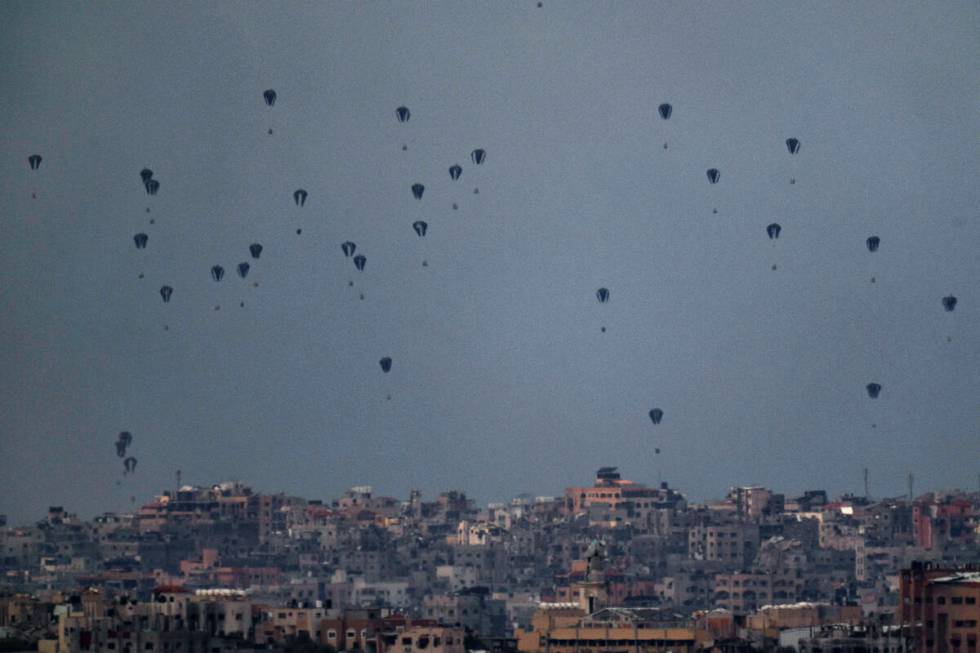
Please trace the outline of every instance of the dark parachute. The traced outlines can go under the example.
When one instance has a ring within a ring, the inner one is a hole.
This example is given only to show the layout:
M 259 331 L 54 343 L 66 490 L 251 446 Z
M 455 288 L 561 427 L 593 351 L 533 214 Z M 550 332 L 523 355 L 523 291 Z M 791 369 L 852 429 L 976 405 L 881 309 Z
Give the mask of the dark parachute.
M 770 239 L 778 239 L 781 232 L 781 226 L 777 223 L 772 223 L 766 227 L 766 231 Z
M 343 252 L 346 257 L 351 257 L 355 253 L 356 249 L 356 244 L 351 241 L 345 241 L 341 246 Z
M 710 184 L 717 184 L 720 178 L 720 173 L 718 169 L 712 168 L 707 170 L 706 174 L 708 178 Z
M 294 202 L 295 200 L 296 205 L 301 207 L 304 206 L 308 195 L 307 191 L 303 189 L 297 189 L 293 194 Z
M 391 370 L 392 360 L 390 357 L 384 357 L 380 359 L 379 363 L 383 372 L 387 373 Z
M 596 294 L 597 298 L 600 303 L 605 303 L 609 300 L 610 294 L 609 290 L 604 287 L 597 289 Z
M 649 416 L 651 420 L 654 425 L 660 424 L 663 417 L 663 412 L 660 408 L 655 408 L 649 411 Z
M 160 182 L 154 179 L 148 179 L 144 184 L 147 194 L 152 196 L 157 194 L 160 187 Z
M 144 233 L 137 233 L 133 238 L 135 245 L 137 249 L 142 249 L 146 248 L 148 240 L 148 235 Z
M 173 290 L 170 286 L 165 286 L 161 287 L 159 292 L 162 298 L 165 303 L 169 303 Z
M 141 179 L 144 184 L 153 178 L 153 171 L 147 168 L 145 168 L 140 171 L 140 175 Z
M 210 271 L 212 279 L 216 282 L 220 282 L 224 275 L 224 268 L 219 265 L 214 265 Z
M 879 396 L 882 386 L 877 383 L 870 383 L 866 385 L 867 392 L 870 398 L 875 399 Z
M 249 251 L 253 259 L 258 259 L 262 253 L 263 247 L 260 243 L 254 243 L 249 246 Z
M 451 179 L 455 181 L 459 179 L 462 173 L 462 168 L 457 163 L 449 168 L 449 172 Z
M 664 103 L 659 105 L 658 109 L 660 116 L 664 120 L 669 120 L 672 114 L 672 105 L 668 103 Z
M 263 97 L 267 105 L 271 107 L 274 106 L 277 98 L 277 94 L 275 90 L 269 89 L 263 92 Z
M 34 154 L 28 157 L 29 166 L 31 170 L 37 170 L 42 162 L 42 155 Z
M 137 459 L 131 456 L 124 459 L 124 465 L 125 473 L 127 474 L 135 472 L 135 470 L 137 463 Z
M 475 149 L 471 152 L 471 159 L 475 165 L 481 165 L 484 163 L 486 156 L 486 150 L 479 148 Z
M 423 221 L 415 221 L 412 226 L 414 230 L 419 237 L 425 237 L 427 230 L 427 223 Z
M 866 245 L 869 252 L 874 252 L 878 250 L 880 243 L 880 238 L 876 236 L 872 236 L 866 239 Z
M 130 432 L 124 431 L 119 433 L 115 444 L 118 457 L 124 457 L 126 450 L 132 443 L 132 436 Z
M 787 138 L 785 143 L 790 154 L 797 154 L 800 149 L 800 141 L 795 138 Z
M 422 199 L 425 188 L 423 184 L 419 183 L 414 183 L 411 188 L 413 196 L 420 201 Z
M 356 255 L 353 259 L 356 269 L 360 271 L 363 271 L 366 264 L 366 257 L 363 255 Z
M 408 121 L 410 119 L 411 113 L 409 109 L 405 106 L 401 106 L 396 109 L 396 114 L 398 121 L 403 123 Z
M 250 269 L 250 265 L 246 262 L 242 262 L 237 265 L 237 271 L 239 275 L 243 280 L 247 275 Z
M 944 308 L 947 312 L 952 312 L 955 308 L 957 304 L 957 299 L 954 295 L 950 295 L 942 298 L 942 304 Z

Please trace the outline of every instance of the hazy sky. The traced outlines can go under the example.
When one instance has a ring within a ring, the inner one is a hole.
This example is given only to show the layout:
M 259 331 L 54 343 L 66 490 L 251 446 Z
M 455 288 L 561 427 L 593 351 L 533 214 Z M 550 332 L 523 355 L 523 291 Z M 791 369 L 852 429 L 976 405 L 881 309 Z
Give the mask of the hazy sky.
M 262 490 L 329 498 L 360 482 L 397 496 L 459 487 L 485 502 L 528 492 L 554 495 L 610 464 L 640 482 L 666 479 L 693 498 L 720 496 L 730 484 L 761 483 L 785 490 L 861 491 L 861 468 L 870 467 L 872 494 L 903 493 L 909 468 L 919 488 L 976 487 L 980 449 L 980 146 L 980 7 L 975 3 L 823 3 L 527 2 L 106 3 L 0 2 L 0 510 L 15 523 L 37 518 L 50 503 L 83 513 L 122 508 L 172 485 L 177 468 L 193 484 L 238 478 Z M 137 473 L 125 478 L 113 442 L 121 430 L 132 431 Z M 232 270 L 256 240 L 266 248 L 245 282 Z M 339 251 L 348 238 L 369 258 L 362 274 Z M 152 168 L 162 190 L 148 198 L 137 173 Z M 954 313 L 944 312 L 940 299 L 951 292 L 960 300 Z M 304 209 L 291 200 L 299 186 L 310 192 Z M 674 104 L 669 122 L 656 116 L 661 101 Z M 208 277 L 214 263 L 228 270 L 220 284 Z M 424 240 L 411 230 L 418 218 L 430 223 Z M 646 417 L 653 406 L 666 411 L 659 427 Z M 468 157 L 476 146 L 488 152 L 479 168 Z M 770 221 L 783 225 L 777 242 L 765 236 Z M 273 109 L 261 100 L 267 87 L 279 92 Z M 408 124 L 394 118 L 402 103 L 413 111 Z M 132 236 L 149 233 L 148 249 L 136 250 Z M 863 387 L 874 380 L 884 387 L 871 401 Z M 422 202 L 410 195 L 415 181 L 427 185 Z M 798 155 L 787 153 L 786 137 L 802 140 Z M 157 293 L 164 283 L 175 288 L 169 305 Z M 864 247 L 870 234 L 882 238 L 878 253 Z M 25 160 L 35 152 L 45 157 L 37 172 Z M 465 170 L 457 183 L 446 172 L 455 162 Z M 706 182 L 710 166 L 722 171 L 718 185 Z M 594 296 L 600 285 L 612 293 L 604 306 Z M 395 360 L 389 375 L 377 363 L 386 354 Z

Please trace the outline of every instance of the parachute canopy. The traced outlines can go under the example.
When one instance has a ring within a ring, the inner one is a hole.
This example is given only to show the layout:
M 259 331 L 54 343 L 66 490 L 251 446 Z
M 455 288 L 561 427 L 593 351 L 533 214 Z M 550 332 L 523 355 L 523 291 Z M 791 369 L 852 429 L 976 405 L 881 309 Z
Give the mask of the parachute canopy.
M 414 183 L 411 188 L 413 196 L 420 201 L 422 199 L 425 188 L 423 184 L 419 183 Z
M 486 151 L 480 148 L 476 148 L 471 153 L 471 159 L 475 165 L 481 165 L 484 163 L 486 156 Z
M 153 171 L 147 168 L 143 168 L 140 172 L 141 179 L 144 184 L 148 181 L 153 178 Z
M 604 287 L 600 287 L 596 292 L 597 298 L 600 303 L 605 303 L 609 300 L 610 294 L 609 290 Z
M 398 121 L 403 123 L 408 121 L 410 119 L 411 113 L 407 107 L 403 106 L 399 106 L 396 110 L 396 114 Z
M 308 196 L 307 190 L 301 189 L 297 189 L 293 194 L 294 201 L 296 205 L 301 207 L 305 205 L 305 202 Z
M 134 472 L 137 464 L 137 459 L 131 456 L 124 459 L 124 468 L 126 474 Z
M 781 232 L 781 226 L 777 223 L 772 223 L 766 227 L 766 232 L 770 239 L 778 239 Z
M 882 386 L 877 383 L 870 383 L 866 385 L 867 392 L 870 398 L 875 399 L 879 396 Z
M 42 162 L 42 156 L 37 154 L 33 154 L 28 157 L 29 166 L 31 170 L 37 170 Z
M 425 237 L 427 230 L 427 223 L 423 221 L 415 221 L 412 226 L 414 230 L 419 237 Z
M 224 275 L 224 269 L 221 265 L 216 265 L 211 268 L 210 272 L 212 279 L 216 282 L 220 282 Z
M 157 194 L 160 187 L 160 182 L 154 179 L 148 179 L 144 184 L 147 194 L 152 196 Z
M 263 247 L 260 243 L 254 243 L 249 246 L 249 251 L 253 259 L 258 259 L 262 253 Z
M 457 180 L 461 177 L 462 169 L 457 163 L 449 168 L 449 173 L 452 180 Z
M 363 271 L 366 264 L 366 257 L 363 255 L 356 255 L 353 259 L 356 269 L 360 271 Z
M 391 367 L 392 363 L 392 359 L 389 357 L 382 357 L 379 362 L 381 368 L 384 373 L 390 372 Z
M 356 250 L 356 244 L 351 241 L 345 241 L 341 246 L 343 252 L 346 257 L 352 256 Z
M 785 143 L 790 154 L 794 154 L 798 153 L 801 144 L 799 140 L 795 138 L 787 138 Z
M 133 238 L 135 245 L 137 249 L 143 249 L 146 247 L 148 240 L 148 235 L 144 233 L 137 233 Z
M 718 169 L 712 168 L 707 170 L 706 174 L 710 184 L 717 184 L 720 178 L 720 173 Z
M 267 105 L 271 107 L 275 104 L 277 97 L 276 91 L 272 89 L 269 89 L 263 92 L 263 97 Z
M 654 425 L 660 424 L 663 417 L 663 410 L 658 408 L 654 408 L 649 411 L 649 416 L 651 420 Z
M 666 120 L 670 119 L 672 112 L 672 105 L 668 103 L 664 103 L 659 105 L 658 110 L 660 115 L 662 119 Z
M 250 266 L 248 262 L 242 262 L 237 265 L 237 271 L 240 277 L 244 279 L 247 275 L 250 269 Z
M 872 236 L 866 239 L 866 245 L 869 252 L 874 252 L 878 250 L 880 243 L 880 238 L 876 236 Z
M 159 292 L 162 298 L 165 303 L 169 303 L 173 290 L 170 286 L 165 285 L 161 287 Z
M 957 304 L 957 299 L 954 295 L 949 295 L 942 298 L 942 304 L 947 312 L 952 312 L 955 308 Z

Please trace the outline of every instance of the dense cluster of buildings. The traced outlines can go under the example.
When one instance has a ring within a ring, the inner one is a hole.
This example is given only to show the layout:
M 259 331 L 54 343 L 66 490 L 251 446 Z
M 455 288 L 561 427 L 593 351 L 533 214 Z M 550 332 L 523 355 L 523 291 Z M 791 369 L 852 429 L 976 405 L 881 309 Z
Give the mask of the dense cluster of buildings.
M 569 488 L 559 497 L 522 497 L 481 507 L 456 490 L 426 501 L 415 491 L 405 500 L 375 496 L 369 486 L 355 487 L 331 502 L 255 492 L 241 483 L 174 487 L 129 514 L 106 514 L 85 521 L 57 506 L 34 526 L 0 526 L 0 650 L 40 649 L 41 653 L 220 653 L 257 650 L 380 653 L 463 653 L 470 651 L 541 653 L 630 653 L 771 650 L 841 653 L 852 651 L 976 652 L 980 628 L 980 493 L 952 492 L 876 500 L 857 496 L 831 498 L 821 490 L 791 498 L 762 487 L 733 487 L 723 501 L 695 505 L 666 483 L 654 488 L 623 479 L 615 468 L 600 468 L 592 485 Z

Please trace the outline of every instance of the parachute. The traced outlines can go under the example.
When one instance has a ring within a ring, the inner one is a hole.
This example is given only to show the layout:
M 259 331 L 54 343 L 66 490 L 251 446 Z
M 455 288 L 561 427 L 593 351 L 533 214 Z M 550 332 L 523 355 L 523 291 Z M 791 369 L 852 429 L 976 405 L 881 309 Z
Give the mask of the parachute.
M 224 275 L 224 268 L 219 265 L 214 265 L 210 271 L 212 279 L 216 282 L 220 282 Z
M 712 168 L 707 170 L 706 174 L 708 178 L 710 184 L 717 184 L 720 178 L 720 173 L 718 169 Z
M 386 373 L 390 372 L 391 367 L 392 363 L 392 359 L 389 357 L 384 357 L 380 359 L 379 363 L 383 372 Z
M 474 149 L 471 153 L 471 159 L 475 165 L 481 165 L 484 163 L 486 156 L 486 151 L 483 149 L 477 148 L 479 149 Z
M 249 246 L 249 250 L 252 258 L 257 259 L 259 258 L 263 249 L 262 245 L 258 243 L 254 243 Z
M 132 434 L 126 431 L 124 431 L 119 433 L 116 443 L 115 442 L 117 456 L 121 458 L 125 456 L 126 450 L 132 442 Z
M 345 241 L 341 246 L 343 252 L 346 257 L 351 257 L 355 253 L 356 249 L 356 244 L 350 241 Z
M 664 103 L 658 106 L 658 110 L 660 115 L 663 120 L 667 120 L 670 119 L 672 112 L 672 105 L 668 103 Z
M 33 154 L 28 157 L 29 166 L 31 170 L 37 170 L 42 162 L 42 156 L 37 154 Z
M 420 201 L 422 199 L 425 188 L 423 184 L 419 183 L 414 183 L 411 188 L 413 196 Z
M 363 255 L 358 255 L 353 258 L 354 264 L 358 271 L 363 271 L 366 264 L 366 257 Z
M 867 392 L 870 398 L 875 399 L 879 396 L 882 386 L 877 383 L 870 383 L 866 385 Z
M 411 113 L 407 107 L 403 106 L 399 106 L 396 110 L 396 114 L 398 121 L 403 123 L 408 121 L 410 119 Z
M 449 168 L 449 172 L 451 179 L 455 181 L 459 179 L 462 173 L 462 168 L 457 163 Z
M 246 262 L 242 262 L 237 265 L 237 270 L 238 274 L 243 280 L 247 275 L 250 269 L 250 264 Z
M 797 154 L 799 151 L 801 145 L 799 140 L 795 138 L 787 138 L 785 143 L 790 154 Z
M 148 235 L 144 233 L 137 233 L 133 238 L 135 245 L 137 249 L 145 249 L 148 241 Z
M 948 313 L 954 311 L 958 301 L 956 297 L 952 295 L 942 297 L 942 304 L 944 308 Z
M 307 191 L 303 189 L 297 189 L 293 194 L 294 202 L 295 200 L 296 205 L 301 207 L 304 206 L 308 195 Z
M 609 300 L 610 294 L 609 290 L 604 287 L 597 289 L 596 294 L 597 298 L 600 303 L 605 303 Z
M 134 473 L 137 463 L 137 458 L 130 456 L 125 459 L 124 462 L 125 474 Z
M 878 250 L 880 243 L 880 238 L 876 236 L 872 236 L 866 239 L 866 245 L 869 252 L 874 252 Z
M 165 303 L 169 303 L 173 290 L 170 286 L 165 285 L 161 287 L 159 292 L 164 302 Z
M 778 239 L 781 232 L 781 226 L 777 223 L 772 223 L 766 227 L 766 231 L 770 239 Z
M 144 184 L 147 194 L 152 196 L 156 195 L 159 189 L 160 185 L 159 181 L 152 179 L 148 179 Z
M 427 230 L 427 223 L 423 221 L 415 221 L 412 226 L 414 230 L 419 237 L 425 237 Z
M 658 408 L 654 408 L 649 411 L 649 416 L 651 420 L 654 425 L 660 424 L 663 417 L 663 410 Z
M 275 90 L 269 89 L 263 92 L 263 97 L 267 105 L 271 107 L 274 106 L 277 98 L 277 94 Z
M 140 175 L 141 179 L 144 184 L 153 178 L 153 171 L 147 168 L 145 168 L 140 171 Z

